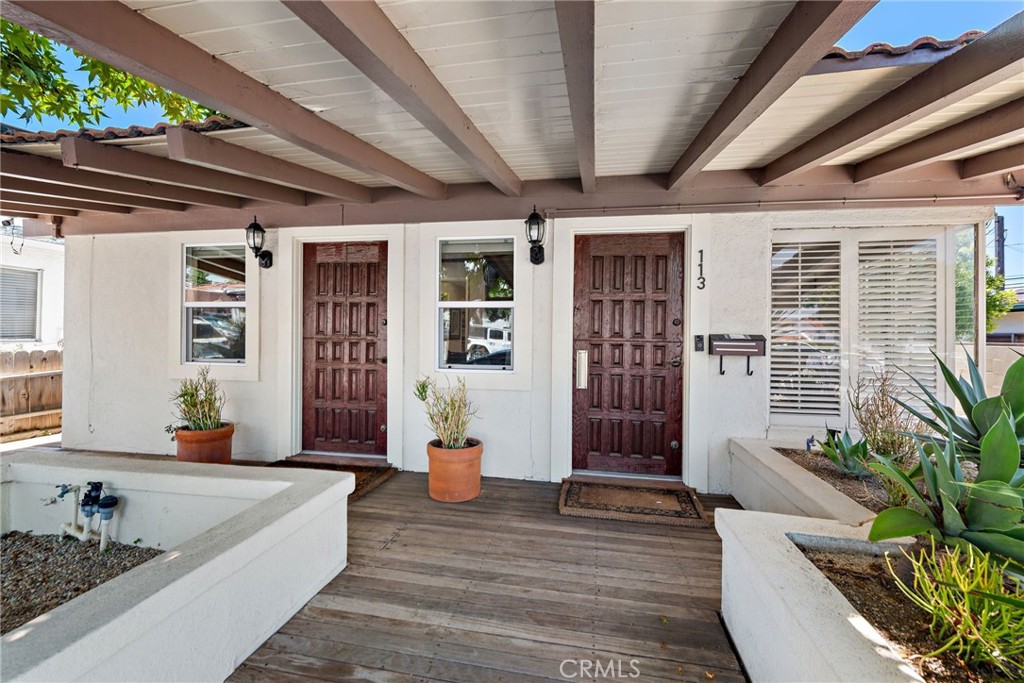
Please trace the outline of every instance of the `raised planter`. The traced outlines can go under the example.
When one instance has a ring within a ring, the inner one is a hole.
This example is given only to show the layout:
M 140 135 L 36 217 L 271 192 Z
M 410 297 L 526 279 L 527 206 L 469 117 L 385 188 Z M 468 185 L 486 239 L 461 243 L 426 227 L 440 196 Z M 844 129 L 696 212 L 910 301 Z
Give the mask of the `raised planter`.
M 853 527 L 836 521 L 719 508 L 715 515 L 715 527 L 722 540 L 722 615 L 752 681 L 807 682 L 811 681 L 897 683 L 922 680 L 910 665 L 898 655 L 880 633 L 863 618 L 835 586 L 804 555 L 794 541 L 806 547 L 833 551 L 878 552 L 881 547 L 896 548 L 896 544 L 881 545 L 867 543 L 867 527 Z
M 765 440 L 753 439 L 730 439 L 732 496 L 747 510 L 834 520 L 853 525 L 860 525 L 874 518 L 875 513 L 856 502 L 827 483 L 774 450 L 777 447 L 800 447 Z

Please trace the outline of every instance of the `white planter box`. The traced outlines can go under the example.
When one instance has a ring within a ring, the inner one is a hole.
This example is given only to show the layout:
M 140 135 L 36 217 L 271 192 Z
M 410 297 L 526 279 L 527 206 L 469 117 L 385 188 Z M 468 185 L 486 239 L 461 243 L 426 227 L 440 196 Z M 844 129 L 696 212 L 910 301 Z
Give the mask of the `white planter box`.
M 842 594 L 803 554 L 793 540 L 807 547 L 826 550 L 863 550 L 866 545 L 867 527 L 856 528 L 834 521 L 757 512 L 717 509 L 714 524 L 723 542 L 722 614 L 733 641 L 753 682 L 905 683 L 922 680 L 913 669 L 857 611 Z
M 112 525 L 113 539 L 129 543 L 139 536 L 145 545 L 166 548 L 163 554 L 4 635 L 0 644 L 3 681 L 221 681 L 345 566 L 347 555 L 347 498 L 354 488 L 354 476 L 349 473 L 278 468 L 271 469 L 156 461 L 69 454 L 32 452 L 3 458 L 0 494 L 3 528 L 54 534 L 69 517 L 72 500 L 44 507 L 40 500 L 55 495 L 55 484 L 102 480 L 109 492 L 124 498 Z
M 755 439 L 730 439 L 730 447 L 732 494 L 745 509 L 759 511 L 835 520 L 854 525 L 862 524 L 874 518 L 874 513 L 837 490 L 829 484 L 774 450 L 775 447 L 791 447 L 779 443 Z

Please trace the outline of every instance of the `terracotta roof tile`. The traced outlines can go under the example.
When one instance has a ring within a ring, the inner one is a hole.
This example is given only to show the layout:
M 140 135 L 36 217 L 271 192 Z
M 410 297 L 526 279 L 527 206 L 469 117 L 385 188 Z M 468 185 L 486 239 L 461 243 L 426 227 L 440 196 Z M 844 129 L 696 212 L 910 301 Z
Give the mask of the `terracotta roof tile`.
M 970 43 L 984 35 L 985 31 L 971 30 L 954 39 L 942 41 L 930 36 L 921 37 L 906 45 L 896 46 L 883 42 L 874 43 L 859 51 L 848 51 L 838 46 L 833 47 L 822 59 L 839 59 L 854 60 L 874 54 L 881 54 L 893 56 L 903 55 L 918 49 L 928 49 L 939 51 L 954 49 Z
M 162 136 L 166 134 L 166 129 L 176 125 L 162 122 L 150 127 L 133 125 L 126 128 L 108 127 L 102 130 L 94 129 L 64 130 L 31 132 L 11 127 L 5 126 L 0 137 L 0 144 L 54 143 L 65 137 L 78 137 L 95 141 Z M 211 116 L 199 123 L 189 121 L 181 124 L 182 127 L 201 133 L 214 131 L 249 127 L 248 124 L 229 118 Z

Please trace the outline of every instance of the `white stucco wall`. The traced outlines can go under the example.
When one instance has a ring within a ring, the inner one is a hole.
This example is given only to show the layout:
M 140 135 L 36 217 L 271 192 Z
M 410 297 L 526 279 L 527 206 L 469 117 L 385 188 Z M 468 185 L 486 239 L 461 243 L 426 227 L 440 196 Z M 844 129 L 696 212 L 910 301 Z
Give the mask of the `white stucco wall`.
M 55 348 L 64 335 L 64 289 L 65 275 L 64 271 L 65 255 L 64 245 L 58 242 L 30 239 L 25 240 L 20 254 L 15 254 L 9 243 L 8 237 L 0 247 L 0 266 L 31 270 L 42 271 L 39 294 L 41 299 L 39 310 L 39 339 L 34 341 L 0 342 L 4 350 L 13 350 L 16 346 L 25 350 L 31 350 L 39 348 Z
M 301 442 L 299 330 L 301 315 L 301 255 L 303 242 L 384 239 L 389 243 L 388 358 L 388 461 L 407 470 L 426 471 L 425 444 L 430 438 L 421 406 L 411 393 L 415 378 L 435 373 L 435 279 L 436 240 L 443 237 L 516 237 L 515 373 L 466 374 L 472 398 L 480 409 L 471 433 L 485 441 L 483 475 L 555 481 L 571 473 L 571 254 L 574 232 L 685 230 L 686 249 L 684 391 L 684 480 L 702 491 L 729 491 L 729 438 L 764 438 L 768 430 L 768 371 L 766 358 L 752 358 L 753 376 L 746 376 L 744 358 L 725 358 L 725 375 L 718 374 L 718 358 L 694 351 L 693 336 L 726 333 L 770 334 L 769 287 L 772 231 L 784 227 L 894 226 L 981 221 L 985 210 L 853 211 L 584 218 L 558 217 L 549 220 L 546 264 L 531 266 L 520 221 L 268 230 L 268 248 L 275 253 L 274 268 L 258 271 L 258 294 L 249 297 L 258 303 L 259 355 L 258 366 L 222 374 L 228 399 L 226 418 L 236 421 L 235 458 L 273 460 L 297 453 Z M 177 316 L 175 255 L 183 243 L 239 242 L 243 236 L 238 230 L 167 234 L 126 234 L 68 238 L 64 446 L 70 447 L 172 454 L 175 446 L 161 428 L 172 420 L 168 397 L 180 376 L 195 369 L 178 367 L 174 361 L 180 341 L 172 327 Z M 695 287 L 696 260 L 703 249 L 705 289 Z

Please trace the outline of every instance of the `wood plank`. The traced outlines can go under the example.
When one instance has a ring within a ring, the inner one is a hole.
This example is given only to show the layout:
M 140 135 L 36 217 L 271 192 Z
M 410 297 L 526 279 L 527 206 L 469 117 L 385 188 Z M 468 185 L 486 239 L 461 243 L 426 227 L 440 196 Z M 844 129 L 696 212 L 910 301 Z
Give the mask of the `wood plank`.
M 128 214 L 132 212 L 131 208 L 127 206 L 102 203 L 52 196 L 37 195 L 9 190 L 5 185 L 0 191 L 0 202 L 9 201 L 45 207 L 92 211 L 107 213 L 113 213 Z
M 371 189 L 362 185 L 230 143 L 224 140 L 205 135 L 180 127 L 173 127 L 166 130 L 168 155 L 170 159 L 204 167 L 264 180 L 351 202 L 371 202 Z
M 121 176 L 219 192 L 226 194 L 304 207 L 306 199 L 303 191 L 254 179 L 204 168 L 198 168 L 182 162 L 134 151 L 129 148 L 106 145 L 81 138 L 68 138 L 61 139 L 62 160 L 65 166 L 106 174 Z
M 569 103 L 582 189 L 584 193 L 596 193 L 595 98 L 595 8 L 593 0 L 555 0 L 555 11 L 558 27 Z
M 522 191 L 522 181 L 501 157 L 384 12 L 373 0 L 351 0 L 344 2 L 327 2 L 308 0 L 283 0 L 284 4 L 308 26 L 469 165 L 507 196 L 519 196 Z
M 0 198 L 0 213 L 13 212 L 41 214 L 53 216 L 71 217 L 79 215 L 77 210 L 64 209 L 44 206 L 35 204 L 31 204 L 8 201 L 4 201 Z
M 877 0 L 850 0 L 823 2 L 819 0 L 803 0 L 796 5 L 736 85 L 689 145 L 669 173 L 668 188 L 675 188 L 691 180 L 762 114 L 784 93 L 819 62 L 825 53 L 876 4 Z
M 1024 66 L 1024 12 L 1020 12 L 959 51 L 940 61 L 882 97 L 767 165 L 762 172 L 762 184 L 771 184 L 834 159 L 865 143 L 907 126 L 970 96 L 1020 74 Z
M 966 159 L 961 162 L 961 178 L 966 179 L 1004 173 L 1024 167 L 1024 143 L 1021 143 Z
M 383 179 L 418 195 L 442 199 L 447 191 L 444 184 L 340 128 L 149 19 L 133 9 L 115 0 L 85 3 L 73 1 L 5 0 L 3 6 L 5 18 L 91 56 L 218 110 L 322 156 Z
M 185 203 L 164 200 L 121 193 L 92 190 L 80 187 L 38 181 L 33 179 L 14 177 L 4 177 L 2 185 L 5 190 L 21 192 L 43 196 L 77 199 L 93 202 L 101 202 L 139 208 L 148 208 L 172 211 L 183 211 L 186 207 Z
M 913 168 L 950 156 L 966 156 L 983 146 L 1001 142 L 1005 144 L 1024 136 L 1024 97 L 902 145 L 856 164 L 854 175 L 855 182 L 863 182 L 907 169 Z

